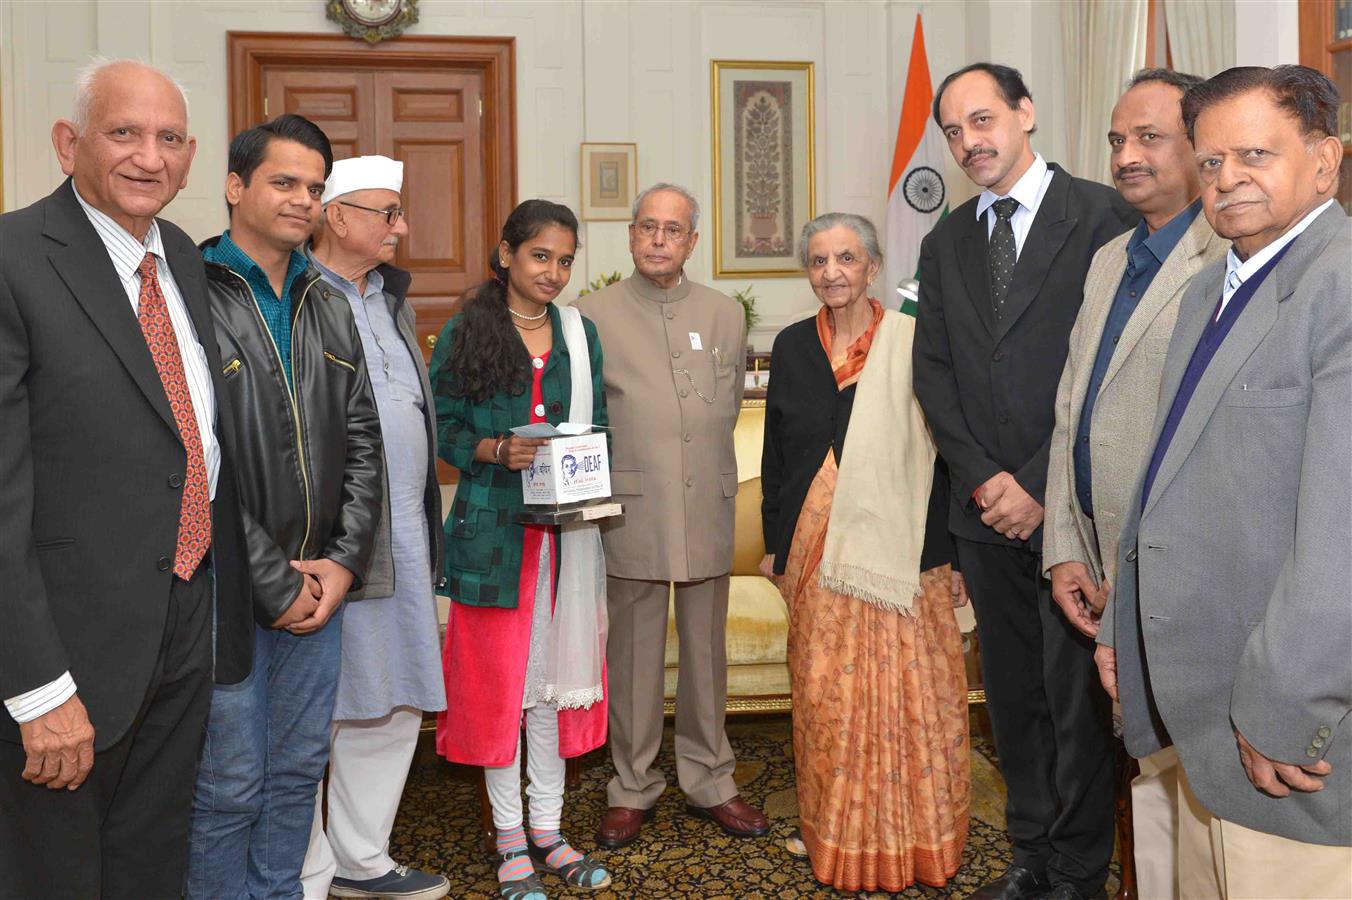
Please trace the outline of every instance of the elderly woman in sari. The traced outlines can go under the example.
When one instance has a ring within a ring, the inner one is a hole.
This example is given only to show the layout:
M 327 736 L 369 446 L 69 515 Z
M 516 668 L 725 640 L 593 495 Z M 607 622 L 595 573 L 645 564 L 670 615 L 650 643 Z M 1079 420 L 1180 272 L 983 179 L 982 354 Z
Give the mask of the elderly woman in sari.
M 947 472 L 935 456 L 928 429 L 912 393 L 910 363 L 914 320 L 867 296 L 883 262 L 875 230 L 867 218 L 830 212 L 806 224 L 798 249 L 821 307 L 816 316 L 785 328 L 774 341 L 762 464 L 764 538 L 768 552 L 761 570 L 774 577 L 789 607 L 788 659 L 793 693 L 793 738 L 801 826 L 787 842 L 789 853 L 809 860 L 816 880 L 846 891 L 900 891 L 917 881 L 941 887 L 958 869 L 967 835 L 970 774 L 965 673 L 954 607 L 967 601 L 961 575 L 952 571 L 953 550 L 942 515 L 947 508 Z

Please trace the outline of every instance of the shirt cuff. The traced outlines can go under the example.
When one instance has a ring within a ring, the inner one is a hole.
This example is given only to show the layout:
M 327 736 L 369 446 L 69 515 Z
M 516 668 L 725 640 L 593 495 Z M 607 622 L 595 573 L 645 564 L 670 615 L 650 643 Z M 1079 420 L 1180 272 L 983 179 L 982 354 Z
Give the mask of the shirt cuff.
M 76 686 L 69 670 L 55 680 L 47 684 L 4 701 L 7 711 L 17 723 L 22 724 L 38 718 L 57 708 L 76 693 Z

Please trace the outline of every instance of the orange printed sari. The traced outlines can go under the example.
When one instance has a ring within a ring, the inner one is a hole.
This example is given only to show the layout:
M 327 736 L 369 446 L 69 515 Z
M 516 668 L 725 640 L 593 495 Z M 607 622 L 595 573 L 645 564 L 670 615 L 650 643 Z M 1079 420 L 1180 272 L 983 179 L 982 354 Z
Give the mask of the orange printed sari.
M 917 881 L 941 887 L 959 868 L 967 834 L 970 781 L 966 680 L 959 631 L 951 605 L 948 565 L 921 574 L 922 595 L 917 597 L 910 617 L 823 589 L 817 580 L 837 477 L 835 454 L 829 450 L 803 504 L 780 586 L 790 610 L 788 657 L 793 697 L 793 740 L 802 836 L 816 880 L 846 891 L 900 891 Z M 840 390 L 859 379 L 883 309 L 874 300 L 874 325 L 831 364 Z M 829 358 L 832 329 L 824 307 L 818 316 L 818 331 Z M 851 415 L 870 414 L 856 407 Z

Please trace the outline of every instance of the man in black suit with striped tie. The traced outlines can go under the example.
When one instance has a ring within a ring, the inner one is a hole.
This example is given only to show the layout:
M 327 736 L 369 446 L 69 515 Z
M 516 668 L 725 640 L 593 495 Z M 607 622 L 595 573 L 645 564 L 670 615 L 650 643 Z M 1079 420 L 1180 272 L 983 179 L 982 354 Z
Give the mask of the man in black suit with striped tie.
M 1008 872 L 972 895 L 980 900 L 1093 896 L 1103 888 L 1113 848 L 1112 749 L 1108 699 L 1098 685 L 1091 640 L 1070 626 L 1051 600 L 1049 583 L 1040 575 L 1043 505 L 1056 393 L 1090 260 L 1099 247 L 1134 224 L 1139 215 L 1110 187 L 1071 176 L 1033 151 L 1030 138 L 1037 122 L 1031 96 L 1017 70 L 980 62 L 948 76 L 935 94 L 934 113 L 955 159 L 983 192 L 942 220 L 922 243 L 913 383 L 951 477 L 948 521 L 976 615 L 987 703 L 1008 794 L 1007 821 L 1015 858 Z

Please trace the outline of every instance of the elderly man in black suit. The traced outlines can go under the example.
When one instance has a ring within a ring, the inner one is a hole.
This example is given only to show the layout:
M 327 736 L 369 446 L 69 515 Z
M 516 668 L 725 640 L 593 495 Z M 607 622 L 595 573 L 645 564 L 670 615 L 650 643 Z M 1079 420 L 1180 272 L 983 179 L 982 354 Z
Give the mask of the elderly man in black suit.
M 988 702 L 1001 767 L 1008 787 L 1007 822 L 1015 859 L 1007 873 L 974 893 L 975 898 L 1075 897 L 1096 895 L 1104 884 L 1113 848 L 1112 750 L 1108 699 L 1097 684 L 1092 641 L 1071 626 L 1054 606 L 1040 563 L 1043 509 L 1056 391 L 1091 258 L 1100 246 L 1132 226 L 1140 216 L 1110 187 L 1072 177 L 1034 152 L 1029 139 L 1036 125 L 1032 99 L 1018 71 L 1005 66 L 979 62 L 947 76 L 936 93 L 933 112 L 954 157 L 983 192 L 944 219 L 923 241 L 919 271 L 920 295 L 914 350 L 914 387 L 951 474 L 949 524 L 974 605 Z
M 155 216 L 185 185 L 194 150 L 183 93 L 168 77 L 136 62 L 94 64 L 78 78 L 74 120 L 56 122 L 51 137 L 67 180 L 48 198 L 0 218 L 0 543 L 0 690 L 7 712 L 0 724 L 0 896 L 136 898 L 179 896 L 187 859 L 187 831 L 201 738 L 214 681 L 237 682 L 249 674 L 253 628 L 234 469 L 232 419 L 221 398 L 221 366 L 212 332 L 201 256 L 184 232 Z

